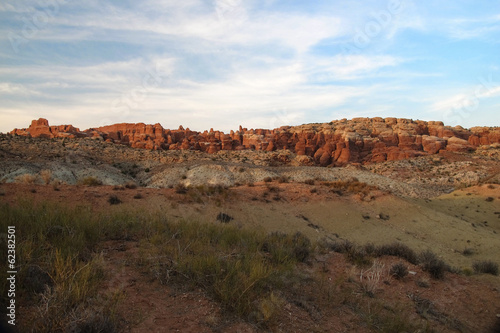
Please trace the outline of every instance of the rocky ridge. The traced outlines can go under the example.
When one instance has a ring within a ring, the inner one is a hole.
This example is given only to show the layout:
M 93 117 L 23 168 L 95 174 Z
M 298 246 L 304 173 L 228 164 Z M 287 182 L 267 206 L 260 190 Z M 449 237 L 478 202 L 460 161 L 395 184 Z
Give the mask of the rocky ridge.
M 344 119 L 321 124 L 309 124 L 298 126 L 285 126 L 275 129 L 250 129 L 240 127 L 238 131 L 232 131 L 228 134 L 211 129 L 203 132 L 192 131 L 181 126 L 176 130 L 166 129 L 159 124 L 149 125 L 142 123 L 133 124 L 125 123 L 89 129 L 82 131 L 71 125 L 50 126 L 48 120 L 41 118 L 32 122 L 29 128 L 13 130 L 10 134 L 15 135 L 50 138 L 91 138 L 138 148 L 154 150 L 194 150 L 212 154 L 222 151 L 256 150 L 261 151 L 289 150 L 314 164 L 324 166 L 341 166 L 350 163 L 374 163 L 388 161 L 402 160 L 413 157 L 431 155 L 443 152 L 464 152 L 475 151 L 479 146 L 500 145 L 500 127 L 474 127 L 468 130 L 460 126 L 450 127 L 439 121 L 424 121 L 399 118 L 378 118 L 355 118 L 350 120 Z

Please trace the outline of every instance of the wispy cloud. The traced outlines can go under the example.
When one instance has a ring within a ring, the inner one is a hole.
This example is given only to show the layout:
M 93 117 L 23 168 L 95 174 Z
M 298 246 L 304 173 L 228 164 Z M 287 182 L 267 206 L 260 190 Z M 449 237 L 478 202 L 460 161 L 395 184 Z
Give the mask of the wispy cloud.
M 36 15 L 45 12 L 38 0 L 15 1 L 7 0 L 0 4 L 0 15 L 6 19 L 0 22 L 0 94 L 2 98 L 0 109 L 1 131 L 25 125 L 16 122 L 44 115 L 56 123 L 70 122 L 82 127 L 126 121 L 162 122 L 166 127 L 187 126 L 200 130 L 210 126 L 225 130 L 234 129 L 240 124 L 250 127 L 269 127 L 292 123 L 329 120 L 334 116 L 415 114 L 414 118 L 428 115 L 427 111 L 446 110 L 468 94 L 466 89 L 452 88 L 473 86 L 470 72 L 496 71 L 497 55 L 492 53 L 491 46 L 498 43 L 498 15 L 486 8 L 473 14 L 448 15 L 445 9 L 452 4 L 434 4 L 431 9 L 413 0 L 400 0 L 401 10 L 386 15 L 395 1 L 361 1 L 345 3 L 288 2 L 277 0 L 199 0 L 169 1 L 155 0 L 114 2 L 57 0 L 60 6 L 14 53 L 8 37 L 10 32 L 22 37 L 25 24 L 34 24 Z M 468 41 L 482 40 L 486 47 L 477 51 L 477 59 L 466 68 L 455 58 L 434 49 L 428 40 L 438 34 L 448 42 L 464 41 L 463 50 L 468 51 Z M 367 30 L 372 32 L 368 45 L 347 56 L 341 48 L 351 42 L 358 32 Z M 489 111 L 499 95 L 498 88 L 482 92 L 480 110 Z

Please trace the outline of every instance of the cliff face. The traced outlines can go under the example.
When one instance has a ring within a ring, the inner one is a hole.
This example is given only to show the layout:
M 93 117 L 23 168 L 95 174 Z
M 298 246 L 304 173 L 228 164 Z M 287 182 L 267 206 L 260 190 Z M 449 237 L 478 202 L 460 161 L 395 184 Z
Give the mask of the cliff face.
M 500 127 L 476 127 L 469 129 L 445 126 L 442 122 L 430 122 L 391 118 L 356 118 L 351 120 L 345 119 L 322 124 L 310 124 L 292 127 L 287 126 L 272 130 L 261 129 L 249 130 L 240 126 L 238 131 L 227 134 L 212 129 L 201 133 L 180 127 L 176 130 L 164 129 L 160 124 L 148 125 L 142 123 L 134 124 L 118 124 L 81 131 L 71 125 L 49 126 L 47 119 L 33 120 L 29 128 L 12 130 L 11 134 L 35 137 L 55 138 L 68 137 L 89 137 L 138 148 L 161 150 L 173 150 L 186 149 L 203 151 L 211 154 L 223 150 L 235 150 L 250 149 L 271 151 L 281 149 L 288 149 L 299 155 L 306 155 L 312 157 L 315 163 L 322 166 L 333 165 L 343 165 L 349 163 L 366 163 L 399 160 L 422 155 L 435 154 L 442 150 L 458 152 L 464 152 L 474 150 L 481 145 L 500 144 Z

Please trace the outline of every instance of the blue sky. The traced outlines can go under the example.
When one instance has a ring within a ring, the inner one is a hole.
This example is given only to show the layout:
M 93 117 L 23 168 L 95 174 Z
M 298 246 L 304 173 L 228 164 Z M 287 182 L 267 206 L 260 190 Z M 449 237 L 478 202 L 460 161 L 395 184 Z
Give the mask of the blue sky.
M 439 120 L 450 126 L 500 126 L 500 4 L 499 0 L 471 1 L 465 0 L 421 1 L 401 0 L 355 1 L 201 0 L 87 1 L 65 0 L 3 0 L 0 4 L 0 133 L 27 126 L 33 118 L 45 117 L 52 125 L 72 124 L 83 129 L 121 122 L 160 123 L 166 128 L 188 127 L 193 130 L 217 129 L 228 131 L 242 125 L 249 128 L 267 128 L 356 117 L 398 117 L 427 120 Z

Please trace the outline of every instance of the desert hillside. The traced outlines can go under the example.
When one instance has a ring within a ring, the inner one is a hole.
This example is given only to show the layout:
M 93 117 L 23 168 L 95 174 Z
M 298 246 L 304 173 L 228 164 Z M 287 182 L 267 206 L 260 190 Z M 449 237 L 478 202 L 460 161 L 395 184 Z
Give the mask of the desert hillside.
M 160 125 L 122 124 L 82 131 L 71 126 L 50 126 L 46 120 L 33 121 L 29 128 L 0 135 L 0 200 L 3 223 L 19 224 L 22 247 L 19 271 L 24 284 L 36 283 L 36 290 L 22 290 L 23 311 L 25 329 L 48 332 L 54 324 L 62 332 L 89 327 L 119 332 L 159 332 L 171 330 L 190 332 L 488 332 L 500 314 L 500 281 L 498 274 L 500 239 L 500 130 L 496 128 L 449 128 L 438 122 L 375 118 L 346 120 L 268 130 L 240 130 L 229 134 L 213 131 L 165 130 Z M 71 304 L 61 303 L 65 291 L 75 290 L 63 276 L 80 276 L 88 264 L 103 272 L 87 297 Z M 50 257 L 30 245 L 34 238 L 62 266 L 61 251 L 68 252 L 67 273 L 50 263 Z M 74 310 L 63 319 L 53 304 Z M 253 265 L 268 264 L 257 271 L 244 267 L 250 257 Z M 489 263 L 498 271 L 483 271 L 478 264 Z M 102 296 L 112 313 L 95 304 Z M 199 262 L 208 252 L 214 255 L 205 263 Z M 46 309 L 42 320 L 34 309 Z M 294 255 L 286 254 L 291 243 Z M 242 267 L 238 273 L 229 267 Z

